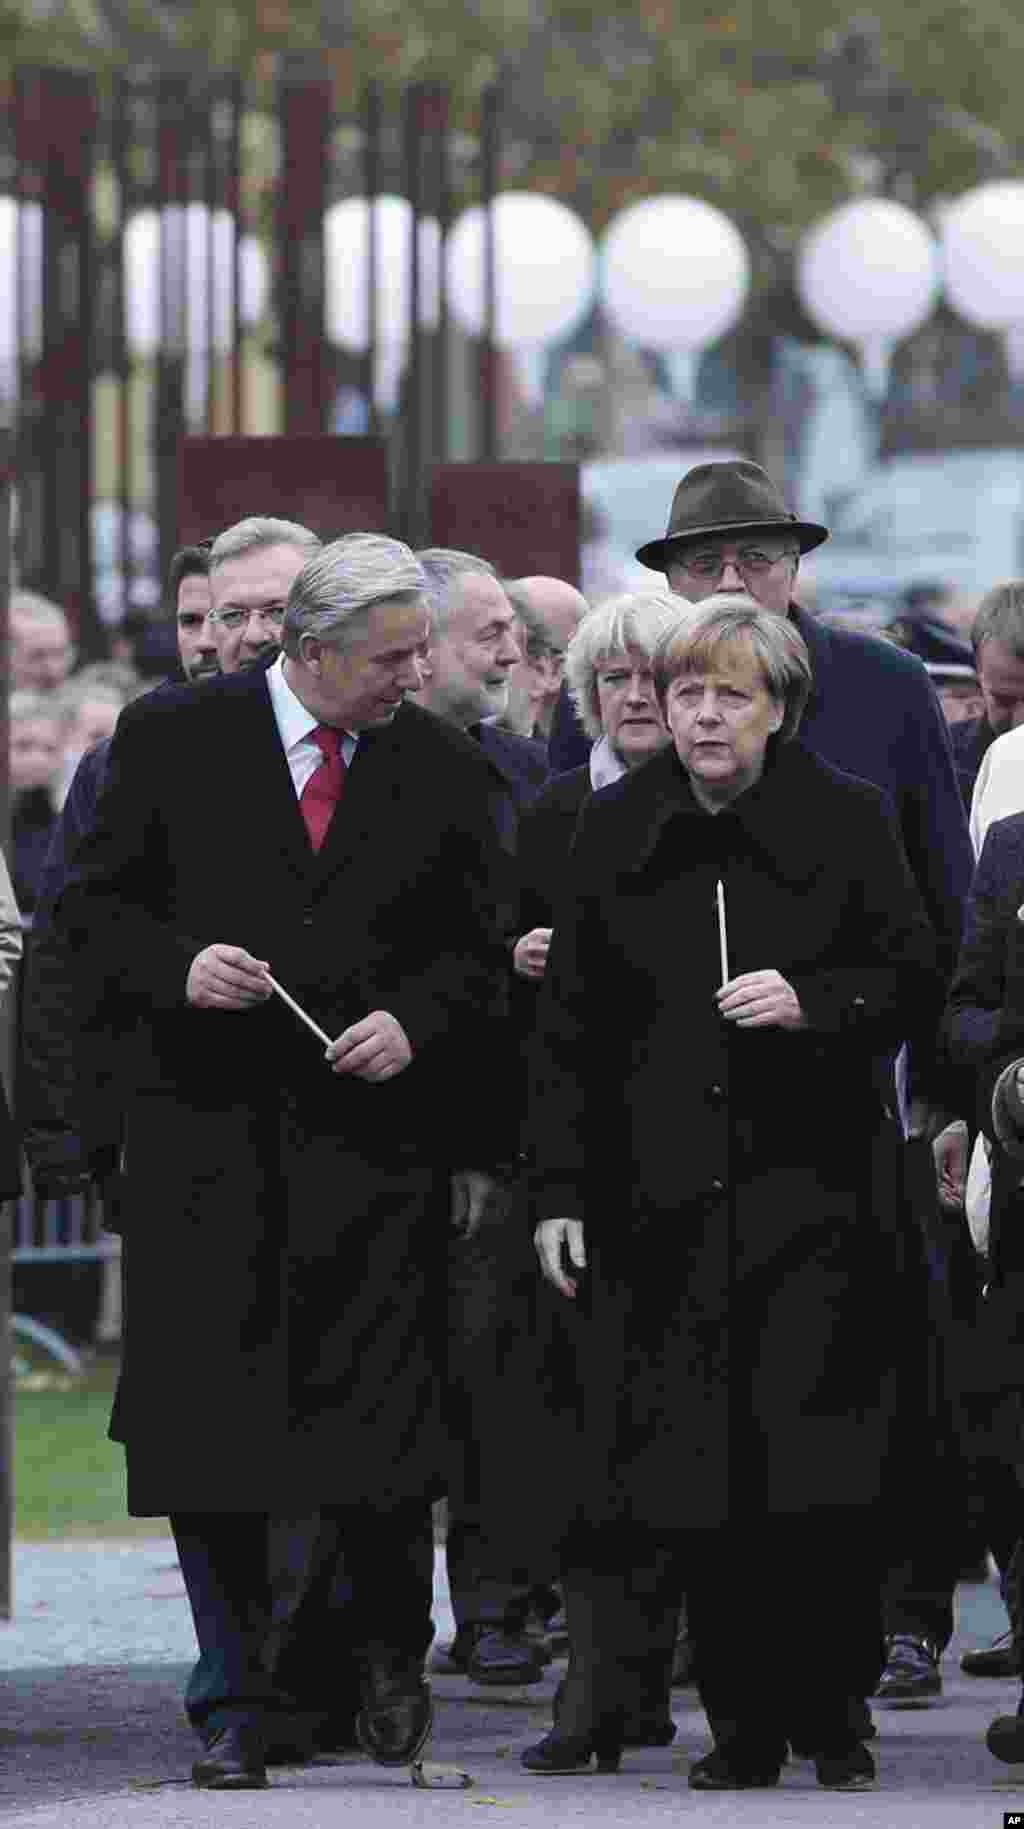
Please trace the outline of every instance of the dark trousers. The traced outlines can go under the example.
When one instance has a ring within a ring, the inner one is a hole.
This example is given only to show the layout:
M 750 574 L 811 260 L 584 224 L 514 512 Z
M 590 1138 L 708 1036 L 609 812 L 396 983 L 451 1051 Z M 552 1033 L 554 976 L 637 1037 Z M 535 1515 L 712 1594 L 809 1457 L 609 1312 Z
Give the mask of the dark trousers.
M 429 1507 L 415 1504 L 384 1513 L 333 1508 L 303 1519 L 244 1514 L 173 1514 L 170 1520 L 201 1653 L 187 1685 L 185 1705 L 189 1720 L 204 1740 L 229 1723 L 255 1721 L 267 1734 L 289 1739 L 335 1725 L 342 1732 L 357 1707 L 360 1674 L 368 1658 L 421 1663 L 432 1637 L 433 1543 Z
M 738 1740 L 774 1760 L 790 1737 L 816 1750 L 843 1751 L 849 1746 L 848 1697 L 872 1692 L 884 1666 L 879 1553 L 872 1515 L 825 1510 L 798 1518 L 764 1520 L 720 1532 L 691 1534 L 686 1546 L 688 1620 L 694 1643 L 698 1690 L 717 1741 Z M 822 1637 L 821 1596 L 830 1593 L 826 1643 Z
M 446 1558 L 453 1613 L 458 1628 L 477 1624 L 517 1629 L 526 1617 L 533 1587 L 550 1579 L 551 1569 L 534 1567 L 529 1556 L 516 1567 L 507 1564 L 505 1548 L 497 1555 L 492 1547 L 495 1505 L 506 1501 L 493 1474 L 509 1431 L 528 1396 L 532 1366 L 528 1358 L 532 1295 L 537 1271 L 517 1190 L 501 1186 L 490 1197 L 476 1233 L 469 1239 L 453 1238 L 449 1255 L 449 1353 L 451 1437 L 459 1445 L 450 1483 Z M 511 1534 L 503 1517 L 499 1536 L 504 1547 Z M 532 1495 L 521 1495 L 524 1504 L 534 1503 Z
M 929 1491 L 919 1491 L 913 1513 L 914 1524 L 907 1534 L 906 1513 L 890 1518 L 886 1538 L 888 1552 L 884 1591 L 885 1634 L 928 1638 L 940 1653 L 947 1647 L 954 1630 L 954 1595 L 959 1576 L 970 1553 L 970 1476 L 955 1425 L 955 1369 L 952 1344 L 959 1330 L 973 1318 L 979 1296 L 974 1252 L 963 1214 L 946 1214 L 935 1198 L 934 1167 L 930 1144 L 914 1139 L 905 1146 L 908 1180 L 921 1229 L 928 1286 L 929 1332 L 927 1377 L 935 1450 L 934 1459 L 921 1470 Z

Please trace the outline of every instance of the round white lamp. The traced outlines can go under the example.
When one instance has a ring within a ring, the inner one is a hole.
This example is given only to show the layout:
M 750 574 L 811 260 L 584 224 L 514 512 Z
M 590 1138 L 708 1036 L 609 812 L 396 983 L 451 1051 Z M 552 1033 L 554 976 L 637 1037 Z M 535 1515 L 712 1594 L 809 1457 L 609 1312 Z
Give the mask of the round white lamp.
M 933 237 L 921 219 L 903 205 L 890 199 L 870 197 L 847 202 L 829 214 L 807 234 L 799 252 L 796 275 L 797 289 L 809 316 L 825 334 L 854 343 L 860 349 L 866 386 L 873 398 L 883 399 L 887 385 L 889 364 L 894 343 L 920 326 L 932 312 L 939 289 L 938 251 Z
M 697 362 L 701 352 L 734 326 L 742 311 L 749 291 L 750 267 L 746 246 L 736 227 L 723 213 L 700 198 L 665 193 L 630 206 L 613 218 L 600 241 L 602 305 L 612 325 L 628 340 L 666 356 L 676 389 L 686 400 L 693 397 Z
M 1024 378 L 1024 180 L 1001 180 L 985 183 L 969 191 L 947 210 L 941 222 L 940 235 L 946 294 L 954 310 L 975 327 L 1005 332 L 1008 366 L 1013 379 Z
M 376 373 L 374 380 L 374 395 L 387 412 L 396 408 L 401 373 L 410 336 L 414 213 L 408 199 L 387 193 L 373 199 L 372 218 L 375 246 Z M 356 196 L 331 206 L 325 216 L 325 317 L 330 340 L 358 355 L 369 347 L 369 276 L 371 207 L 366 199 Z M 420 218 L 418 230 L 420 328 L 435 331 L 440 321 L 440 229 L 435 218 Z

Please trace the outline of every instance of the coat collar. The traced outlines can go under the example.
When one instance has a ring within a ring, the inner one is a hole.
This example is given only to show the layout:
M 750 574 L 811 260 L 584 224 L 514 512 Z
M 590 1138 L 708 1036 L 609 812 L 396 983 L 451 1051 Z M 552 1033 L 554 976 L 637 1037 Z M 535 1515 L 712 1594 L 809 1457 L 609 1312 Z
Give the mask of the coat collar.
M 654 855 L 666 831 L 679 820 L 697 832 L 699 821 L 725 822 L 741 833 L 775 877 L 799 887 L 818 876 L 821 865 L 816 846 L 808 843 L 808 820 L 829 771 L 797 741 L 769 746 L 765 770 L 760 779 L 719 815 L 710 816 L 698 803 L 673 746 L 663 750 L 624 784 L 632 808 L 626 818 L 630 835 L 624 864 L 630 873 L 641 871 Z M 631 804 L 634 789 L 640 804 Z

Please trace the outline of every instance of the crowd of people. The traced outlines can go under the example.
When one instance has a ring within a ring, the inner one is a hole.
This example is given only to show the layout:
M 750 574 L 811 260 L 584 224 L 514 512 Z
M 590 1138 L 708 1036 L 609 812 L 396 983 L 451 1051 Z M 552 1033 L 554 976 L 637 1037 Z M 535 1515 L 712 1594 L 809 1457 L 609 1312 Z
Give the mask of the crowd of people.
M 672 1683 L 696 1681 L 713 1745 L 689 1772 L 695 1790 L 775 1785 L 787 1758 L 811 1758 L 822 1787 L 854 1791 L 876 1782 L 871 1705 L 935 1697 L 964 1562 L 992 1551 L 1009 1613 L 1006 1640 L 972 1654 L 977 1674 L 1020 1672 L 1024 1632 L 1020 1218 L 1024 1159 L 1024 583 L 1000 585 L 980 605 L 968 654 L 943 652 L 941 631 L 874 639 L 799 606 L 798 563 L 828 532 L 794 514 L 758 465 L 732 460 L 691 469 L 677 487 L 665 532 L 639 550 L 652 586 L 590 606 L 564 579 L 502 576 L 487 557 L 358 533 L 329 542 L 291 521 L 255 514 L 176 555 L 169 579 L 180 675 L 154 688 L 115 660 L 79 671 L 61 612 L 24 592 L 11 605 L 15 892 L 33 918 L 25 977 L 18 1125 L 38 1193 L 101 1188 L 109 1225 L 124 1232 L 127 1334 L 110 1433 L 125 1446 L 129 1510 L 170 1518 L 199 1643 L 184 1706 L 201 1742 L 192 1778 L 213 1790 L 263 1786 L 268 1766 L 355 1743 L 382 1764 L 414 1765 L 432 1728 L 431 1676 L 530 1685 L 567 1648 L 552 1728 L 522 1759 L 537 1774 L 616 1770 L 624 1748 L 672 1741 Z M 432 1649 L 432 1502 L 444 1495 L 455 1640 Z M 1024 1761 L 1024 1717 L 997 1718 L 987 1742 L 998 1759 Z

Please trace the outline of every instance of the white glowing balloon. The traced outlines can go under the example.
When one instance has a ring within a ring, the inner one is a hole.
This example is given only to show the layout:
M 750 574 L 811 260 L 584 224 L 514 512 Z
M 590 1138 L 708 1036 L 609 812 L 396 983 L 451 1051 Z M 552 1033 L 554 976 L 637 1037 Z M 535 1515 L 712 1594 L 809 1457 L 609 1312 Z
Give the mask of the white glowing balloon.
M 493 201 L 495 292 L 495 343 L 508 349 L 540 345 L 566 338 L 584 321 L 592 305 L 595 286 L 595 254 L 590 232 L 575 213 L 554 198 L 541 194 L 513 191 L 500 193 Z M 453 316 L 464 331 L 478 337 L 484 330 L 486 311 L 486 221 L 483 207 L 473 206 L 458 218 L 448 239 L 446 265 L 447 296 Z
M 956 313 L 980 329 L 1005 331 L 1011 373 L 1018 378 L 1024 371 L 1024 180 L 1002 180 L 985 183 L 968 192 L 946 211 L 940 228 L 946 294 Z
M 806 235 L 797 262 L 797 287 L 807 313 L 826 334 L 862 344 L 876 338 L 899 339 L 919 327 L 932 312 L 940 285 L 937 246 L 925 222 L 903 205 L 890 199 L 871 197 L 848 202 L 829 214 Z
M 366 199 L 356 196 L 331 206 L 324 217 L 326 326 L 330 340 L 356 353 L 363 353 L 369 345 L 369 300 L 370 208 Z M 379 344 L 394 348 L 408 342 L 411 311 L 413 209 L 406 199 L 396 195 L 382 195 L 374 199 L 376 336 Z M 436 219 L 420 217 L 418 234 L 420 279 L 419 314 L 422 329 L 436 330 L 440 316 L 440 230 Z
M 19 203 L 7 195 L 0 198 L 0 367 L 6 392 L 17 392 L 17 366 L 19 355 L 34 360 L 41 354 L 43 342 L 43 215 L 41 206 L 35 202 Z
M 233 348 L 235 220 L 228 211 L 193 201 L 185 206 L 168 204 L 161 212 L 147 208 L 134 213 L 125 226 L 123 241 L 126 335 L 130 348 L 139 356 L 152 356 L 162 344 L 184 342 L 186 349 L 224 355 Z M 266 256 L 256 236 L 244 235 L 239 239 L 239 318 L 243 329 L 257 323 L 267 303 L 268 271 Z
M 807 313 L 824 333 L 859 345 L 868 389 L 876 398 L 884 397 L 894 342 L 915 330 L 930 316 L 937 298 L 940 281 L 937 244 L 924 222 L 905 206 L 888 198 L 868 197 L 846 203 L 828 215 L 806 235 L 797 262 L 796 285 Z
M 601 243 L 601 292 L 603 308 L 618 332 L 643 347 L 669 353 L 697 352 L 713 343 L 737 323 L 749 292 L 750 268 L 746 247 L 735 225 L 720 211 L 699 198 L 665 193 L 634 204 L 617 215 L 606 228 Z

